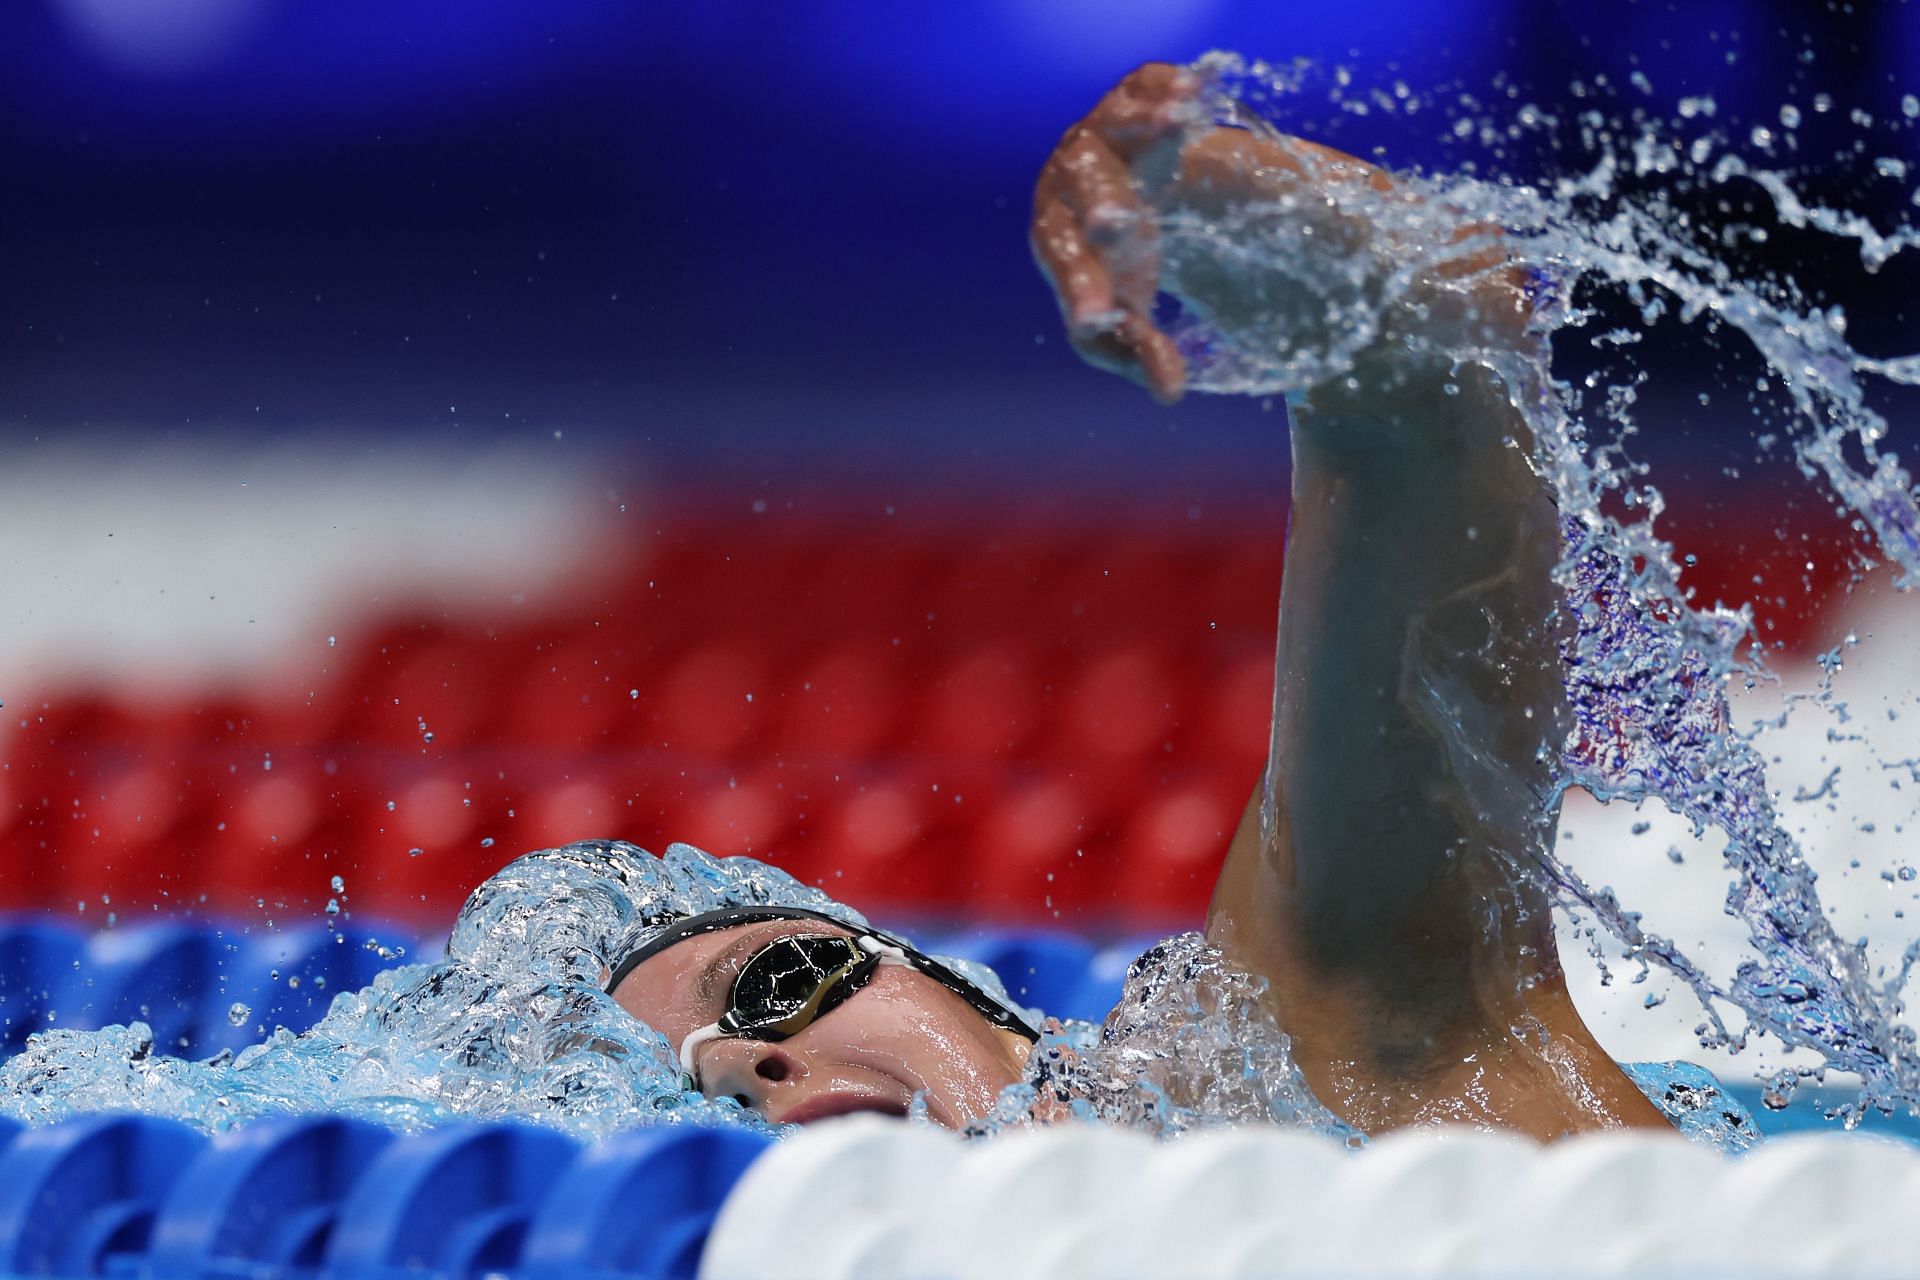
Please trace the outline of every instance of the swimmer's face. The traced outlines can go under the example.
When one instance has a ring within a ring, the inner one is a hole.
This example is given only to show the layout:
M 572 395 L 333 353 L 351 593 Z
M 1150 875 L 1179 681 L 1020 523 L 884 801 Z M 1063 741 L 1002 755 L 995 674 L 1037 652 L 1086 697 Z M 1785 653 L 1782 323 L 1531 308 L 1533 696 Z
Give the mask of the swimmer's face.
M 775 1123 L 804 1123 L 863 1110 L 903 1117 L 915 1092 L 924 1092 L 930 1119 L 954 1129 L 989 1112 L 1002 1087 L 1020 1080 L 1030 1045 L 1021 1035 L 994 1026 L 946 986 L 907 966 L 883 965 L 857 994 L 787 1039 L 777 1043 L 724 1037 L 700 1044 L 694 1056 L 702 1091 L 713 1097 L 731 1096 Z M 795 934 L 852 933 L 811 920 L 772 920 L 690 937 L 639 964 L 613 993 L 622 1008 L 663 1033 L 677 1051 L 690 1034 L 715 1022 L 725 1011 L 734 977 L 750 956 L 774 940 Z

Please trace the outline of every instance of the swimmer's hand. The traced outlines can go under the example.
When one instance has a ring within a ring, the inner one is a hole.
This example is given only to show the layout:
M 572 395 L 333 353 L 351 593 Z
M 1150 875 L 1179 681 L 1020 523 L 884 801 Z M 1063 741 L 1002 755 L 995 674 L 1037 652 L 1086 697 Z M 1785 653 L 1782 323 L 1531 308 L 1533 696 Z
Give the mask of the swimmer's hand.
M 1144 64 L 1108 93 L 1089 115 L 1068 130 L 1044 168 L 1036 187 L 1031 236 L 1035 257 L 1054 285 L 1074 348 L 1091 363 L 1143 382 L 1163 404 L 1177 401 L 1185 388 L 1185 361 L 1172 340 L 1154 324 L 1151 314 L 1160 274 L 1155 223 L 1148 201 L 1136 184 L 1135 167 L 1179 152 L 1195 115 L 1199 80 L 1190 72 L 1166 63 Z
M 1043 170 L 1036 188 L 1031 234 L 1035 256 L 1056 290 L 1073 346 L 1089 362 L 1144 383 L 1164 404 L 1174 402 L 1185 390 L 1187 370 L 1181 351 L 1152 318 L 1161 269 L 1156 215 L 1177 209 L 1217 218 L 1254 205 L 1271 206 L 1307 223 L 1332 252 L 1368 243 L 1383 257 L 1424 262 L 1383 337 L 1398 338 L 1418 330 L 1449 347 L 1517 341 L 1530 319 L 1525 270 L 1510 262 L 1499 228 L 1433 207 L 1396 185 L 1388 172 L 1348 154 L 1306 140 L 1214 125 L 1200 101 L 1201 78 L 1185 68 L 1152 62 L 1131 73 L 1064 136 Z M 1230 323 L 1237 302 L 1226 295 L 1207 299 L 1209 313 Z M 1385 228 L 1379 215 L 1397 205 L 1406 215 Z

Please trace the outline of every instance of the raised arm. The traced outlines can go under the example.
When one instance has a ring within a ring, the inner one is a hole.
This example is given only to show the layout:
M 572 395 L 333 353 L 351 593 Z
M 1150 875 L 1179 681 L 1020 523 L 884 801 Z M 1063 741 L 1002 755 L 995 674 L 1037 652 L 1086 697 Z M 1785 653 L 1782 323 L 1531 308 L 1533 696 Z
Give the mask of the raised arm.
M 1384 272 L 1421 263 L 1372 314 L 1360 319 L 1315 296 L 1280 298 L 1223 272 L 1185 271 L 1180 283 L 1219 328 L 1274 338 L 1275 310 L 1302 351 L 1339 345 L 1312 326 L 1360 322 L 1366 336 L 1297 406 L 1272 747 L 1267 775 L 1235 837 L 1209 914 L 1209 936 L 1241 965 L 1270 979 L 1272 1004 L 1320 1096 L 1366 1129 L 1444 1118 L 1501 1124 L 1542 1135 L 1623 1123 L 1662 1123 L 1579 1023 L 1556 965 L 1549 907 L 1530 874 L 1553 834 L 1547 759 L 1564 734 L 1565 711 L 1552 618 L 1559 539 L 1554 507 L 1529 465 L 1531 440 L 1514 398 L 1537 394 L 1545 355 L 1530 332 L 1522 274 L 1505 266 L 1495 232 L 1421 205 L 1374 166 L 1302 141 L 1195 125 L 1192 80 L 1170 66 L 1137 71 L 1061 143 L 1036 196 L 1035 249 L 1057 287 L 1078 350 L 1174 399 L 1188 372 L 1176 346 L 1151 323 L 1160 218 L 1184 214 L 1257 229 L 1234 216 L 1257 205 L 1292 223 L 1293 241 Z

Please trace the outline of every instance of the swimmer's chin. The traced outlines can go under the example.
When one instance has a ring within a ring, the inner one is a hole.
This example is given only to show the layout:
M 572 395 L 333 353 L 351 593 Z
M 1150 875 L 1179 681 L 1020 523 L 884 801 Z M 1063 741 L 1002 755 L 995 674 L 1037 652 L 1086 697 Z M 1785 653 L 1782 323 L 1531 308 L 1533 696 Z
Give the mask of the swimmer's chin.
M 777 1122 L 803 1125 L 847 1115 L 869 1113 L 902 1119 L 908 1114 L 909 1103 L 894 1098 L 843 1090 L 823 1093 L 804 1099 L 779 1117 Z

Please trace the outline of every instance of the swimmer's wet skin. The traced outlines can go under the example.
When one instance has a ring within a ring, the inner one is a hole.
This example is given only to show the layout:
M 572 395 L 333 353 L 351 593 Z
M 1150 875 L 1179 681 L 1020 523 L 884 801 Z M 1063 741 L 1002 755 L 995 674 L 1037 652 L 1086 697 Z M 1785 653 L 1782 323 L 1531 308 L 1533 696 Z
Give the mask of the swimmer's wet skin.
M 732 1098 L 776 1123 L 803 1123 L 864 1110 L 904 1117 L 918 1095 L 932 1120 L 956 1129 L 991 1110 L 1002 1089 L 1020 1079 L 1036 1033 L 1007 1001 L 890 935 L 809 909 L 755 904 L 662 921 L 615 966 L 606 985 L 621 1007 L 668 1038 L 685 1073 L 708 1096 Z
M 1596 1042 L 1575 1011 L 1558 967 L 1548 901 L 1525 868 L 1546 856 L 1557 814 L 1548 762 L 1567 720 L 1552 613 L 1559 542 L 1554 504 L 1528 465 L 1529 427 L 1509 401 L 1545 375 L 1545 346 L 1530 334 L 1523 273 L 1507 266 L 1495 232 L 1402 197 L 1384 171 L 1317 145 L 1197 121 L 1195 77 L 1169 65 L 1137 70 L 1066 135 L 1038 181 L 1033 226 L 1034 251 L 1055 286 L 1077 351 L 1175 401 L 1188 377 L 1178 346 L 1152 320 L 1159 265 L 1155 218 L 1174 212 L 1216 217 L 1257 202 L 1304 222 L 1325 242 L 1428 263 L 1392 316 L 1339 374 L 1312 387 L 1293 433 L 1294 465 L 1270 769 L 1233 838 L 1206 932 L 1234 964 L 1268 981 L 1265 999 L 1315 1094 L 1362 1131 L 1455 1119 L 1547 1138 L 1590 1129 L 1668 1124 Z M 664 1033 L 708 1095 L 730 1096 L 778 1121 L 805 1121 L 856 1109 L 903 1113 L 918 1092 L 935 1120 L 957 1128 L 989 1111 L 1002 1087 L 1020 1080 L 1030 1037 L 922 966 L 881 963 L 856 930 L 777 916 L 692 928 L 629 959 L 612 989 L 621 1006 Z M 1357 183 L 1413 212 L 1389 232 L 1333 207 L 1328 192 Z M 1216 316 L 1245 305 L 1225 279 L 1218 297 L 1193 297 Z M 1305 307 L 1301 326 L 1337 324 Z
M 871 929 L 853 930 L 842 920 L 803 908 L 768 905 L 718 909 L 671 922 L 617 966 L 606 987 L 630 1011 L 671 1036 L 685 1009 L 719 1008 L 717 1017 L 679 1037 L 677 1053 L 688 1087 L 730 1097 L 778 1122 L 801 1122 L 865 1109 L 903 1115 L 915 1091 L 923 1092 L 930 1111 L 951 1127 L 963 1123 L 979 1098 L 951 1090 L 952 1072 L 918 1070 L 919 1054 L 899 1062 L 843 1045 L 848 1036 L 874 1037 L 876 1004 L 836 1021 L 826 1037 L 806 1034 L 829 1013 L 846 1004 L 890 967 L 928 978 L 961 1000 L 997 1034 L 987 1042 L 997 1049 L 1012 1048 L 1022 1062 L 1038 1034 L 1014 1006 L 897 937 Z M 690 1003 L 650 998 L 673 984 L 674 966 L 663 962 L 664 981 L 646 966 L 669 949 L 708 937 L 708 944 L 682 948 L 678 961 L 700 961 Z M 846 1060 L 839 1078 L 824 1078 L 818 1066 L 838 1046 Z M 701 1051 L 720 1039 L 750 1042 L 715 1054 Z M 790 1055 L 804 1053 L 808 1069 L 797 1070 Z M 990 1071 L 997 1057 L 989 1054 L 980 1068 Z

